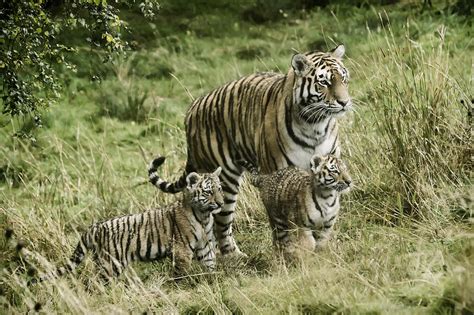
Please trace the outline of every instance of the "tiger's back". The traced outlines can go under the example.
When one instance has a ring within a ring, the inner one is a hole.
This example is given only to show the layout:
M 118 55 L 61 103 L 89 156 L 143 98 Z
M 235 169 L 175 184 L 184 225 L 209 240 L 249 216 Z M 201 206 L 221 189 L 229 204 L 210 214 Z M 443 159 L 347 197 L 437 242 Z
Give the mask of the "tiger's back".
M 85 232 L 81 238 L 82 245 L 89 251 L 94 252 L 96 261 L 100 267 L 104 268 L 107 275 L 111 276 L 120 274 L 127 265 L 136 260 L 149 261 L 166 257 L 171 254 L 173 232 L 172 231 L 174 218 L 182 205 L 178 202 L 173 205 L 158 209 L 147 211 L 143 213 L 127 215 L 97 223 L 93 225 Z

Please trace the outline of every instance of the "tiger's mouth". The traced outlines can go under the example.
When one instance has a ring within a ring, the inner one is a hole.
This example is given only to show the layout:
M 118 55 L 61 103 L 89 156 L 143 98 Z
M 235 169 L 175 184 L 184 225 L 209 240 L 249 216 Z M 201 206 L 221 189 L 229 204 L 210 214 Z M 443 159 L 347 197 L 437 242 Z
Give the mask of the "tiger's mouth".
M 299 117 L 303 120 L 308 123 L 316 123 L 328 117 L 336 117 L 344 115 L 347 112 L 351 110 L 352 106 L 350 103 L 345 106 L 341 106 L 339 105 L 335 106 L 331 104 L 323 103 L 317 103 L 303 102 L 299 104 L 301 108 L 299 112 Z

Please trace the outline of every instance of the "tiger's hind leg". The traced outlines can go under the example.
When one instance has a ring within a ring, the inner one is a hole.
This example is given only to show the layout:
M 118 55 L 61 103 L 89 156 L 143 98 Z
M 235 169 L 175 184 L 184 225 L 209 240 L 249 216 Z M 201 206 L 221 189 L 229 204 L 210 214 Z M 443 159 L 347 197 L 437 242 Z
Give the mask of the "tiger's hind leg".
M 123 272 L 127 265 L 127 261 L 119 262 L 116 258 L 112 257 L 107 251 L 104 250 L 94 256 L 95 263 L 98 270 L 99 276 L 105 283 L 109 283 L 111 279 L 116 278 Z
M 237 200 L 237 196 L 242 179 L 241 175 L 235 175 L 235 171 L 231 173 L 229 170 L 224 169 L 220 177 L 222 181 L 222 187 L 224 194 L 224 204 L 221 211 L 214 216 L 215 227 L 214 230 L 220 251 L 223 256 L 227 255 L 247 257 L 245 253 L 241 252 L 236 243 L 233 234 L 232 224 L 234 220 L 234 213 Z

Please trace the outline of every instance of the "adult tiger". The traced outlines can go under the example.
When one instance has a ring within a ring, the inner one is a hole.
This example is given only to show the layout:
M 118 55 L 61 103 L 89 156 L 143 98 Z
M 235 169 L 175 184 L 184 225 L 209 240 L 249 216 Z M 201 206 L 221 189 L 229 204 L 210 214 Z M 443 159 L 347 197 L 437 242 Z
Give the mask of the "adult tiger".
M 342 44 L 327 53 L 321 52 L 312 52 L 294 55 L 291 61 L 291 67 L 287 74 L 267 73 L 252 74 L 226 84 L 195 100 L 188 109 L 185 120 L 187 143 L 187 161 L 185 171 L 176 182 L 171 183 L 161 180 L 158 186 L 163 192 L 176 193 L 183 189 L 186 182 L 186 175 L 193 171 L 206 172 L 214 169 L 218 166 L 222 167 L 221 179 L 226 203 L 215 219 L 215 233 L 222 254 L 241 254 L 233 238 L 232 227 L 234 209 L 244 169 L 236 162 L 240 160 L 248 161 L 260 169 L 262 173 L 267 173 L 293 165 L 309 170 L 311 157 L 315 154 L 322 156 L 330 154 L 340 157 L 337 122 L 335 118 L 344 114 L 351 108 L 351 100 L 348 91 L 349 73 L 340 60 L 346 51 Z

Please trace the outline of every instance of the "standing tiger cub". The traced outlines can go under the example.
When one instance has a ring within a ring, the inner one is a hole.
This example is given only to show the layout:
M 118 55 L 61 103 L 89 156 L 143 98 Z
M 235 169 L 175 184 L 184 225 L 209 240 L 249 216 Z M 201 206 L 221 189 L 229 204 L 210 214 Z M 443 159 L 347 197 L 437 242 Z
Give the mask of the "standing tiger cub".
M 94 224 L 83 234 L 72 256 L 66 265 L 49 274 L 40 277 L 39 281 L 53 278 L 74 270 L 83 260 L 87 252 L 91 252 L 103 278 L 110 278 L 118 275 L 134 260 L 149 261 L 171 256 L 174 260 L 175 271 L 178 275 L 184 272 L 190 267 L 192 258 L 196 259 L 211 271 L 215 268 L 215 254 L 212 240 L 213 226 L 213 214 L 218 213 L 224 201 L 219 176 L 222 168 L 218 167 L 213 173 L 204 174 L 190 173 L 186 179 L 186 187 L 183 191 L 182 200 L 168 206 L 138 214 L 125 215 Z M 158 158 L 153 161 L 149 171 L 150 181 L 153 177 L 154 171 L 163 162 L 165 158 Z
M 305 170 L 292 166 L 277 171 L 267 175 L 258 175 L 254 166 L 241 164 L 252 172 L 250 176 L 251 183 L 259 189 L 261 198 L 265 206 L 273 233 L 273 241 L 275 246 L 284 253 L 292 255 L 298 247 L 307 250 L 314 250 L 324 246 L 330 235 L 338 215 L 340 205 L 339 200 L 341 193 L 348 191 L 351 185 L 351 180 L 346 167 L 342 160 L 332 155 L 321 157 L 314 155 L 311 160 L 311 170 Z
M 291 60 L 289 69 L 285 74 L 265 72 L 251 74 L 225 84 L 194 100 L 187 111 L 185 119 L 187 146 L 187 160 L 185 170 L 179 178 L 171 182 L 161 180 L 159 187 L 162 191 L 169 193 L 177 193 L 185 187 L 187 174 L 191 172 L 210 172 L 218 166 L 222 167 L 221 177 L 224 194 L 224 204 L 220 213 L 215 216 L 215 231 L 219 249 L 223 255 L 242 255 L 234 239 L 232 227 L 235 207 L 244 169 L 237 164 L 240 159 L 257 166 L 265 174 L 293 165 L 305 169 L 310 169 L 309 161 L 314 154 L 340 156 L 340 149 L 337 119 L 350 111 L 352 104 L 348 86 L 349 74 L 342 61 L 345 51 L 344 45 L 340 45 L 328 52 L 313 51 L 294 55 Z

